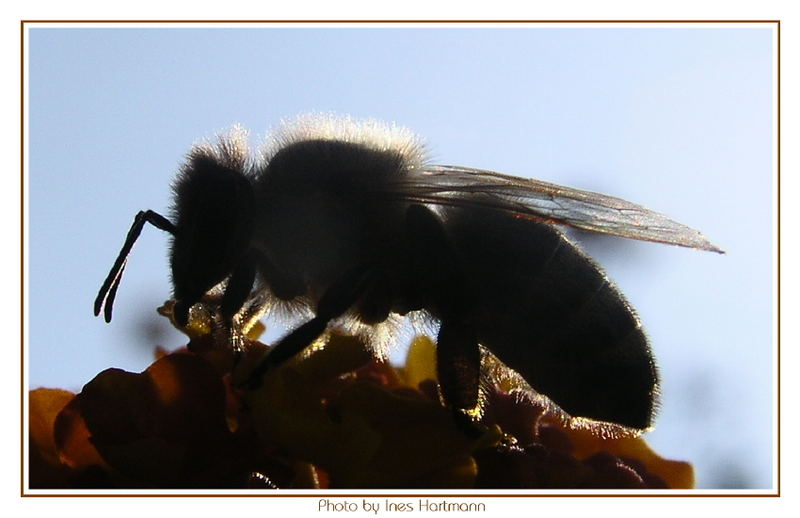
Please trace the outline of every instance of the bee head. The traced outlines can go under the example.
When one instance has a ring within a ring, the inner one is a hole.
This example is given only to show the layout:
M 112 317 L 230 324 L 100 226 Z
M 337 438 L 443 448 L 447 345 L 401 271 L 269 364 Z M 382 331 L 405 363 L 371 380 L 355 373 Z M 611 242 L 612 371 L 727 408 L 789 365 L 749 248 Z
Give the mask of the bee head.
M 231 274 L 249 247 L 253 231 L 255 205 L 252 185 L 246 173 L 247 154 L 245 148 L 233 138 L 224 138 L 215 146 L 196 146 L 190 153 L 174 185 L 175 202 L 173 212 L 176 229 L 170 256 L 175 305 L 175 318 L 181 325 L 187 321 L 189 308 L 196 303 L 210 290 Z

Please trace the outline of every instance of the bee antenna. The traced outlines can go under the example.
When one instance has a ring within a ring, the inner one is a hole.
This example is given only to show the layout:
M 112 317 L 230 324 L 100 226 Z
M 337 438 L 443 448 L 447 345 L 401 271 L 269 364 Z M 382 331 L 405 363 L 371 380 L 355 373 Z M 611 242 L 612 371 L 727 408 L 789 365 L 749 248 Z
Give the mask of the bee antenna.
M 113 304 L 119 284 L 127 262 L 127 258 L 134 244 L 138 238 L 145 224 L 148 223 L 175 236 L 177 228 L 165 217 L 151 210 L 138 212 L 128 233 L 116 260 L 99 291 L 94 303 L 94 315 L 98 316 L 105 305 L 104 318 L 106 322 L 111 322 Z

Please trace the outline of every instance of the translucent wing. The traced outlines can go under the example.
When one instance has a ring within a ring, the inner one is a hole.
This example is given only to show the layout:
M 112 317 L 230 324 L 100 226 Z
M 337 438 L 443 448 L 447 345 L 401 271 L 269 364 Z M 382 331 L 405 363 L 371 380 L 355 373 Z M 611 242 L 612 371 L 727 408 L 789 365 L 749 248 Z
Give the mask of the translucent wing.
M 509 212 L 514 216 L 568 225 L 583 230 L 640 240 L 664 243 L 720 253 L 725 252 L 713 244 L 699 231 L 676 222 L 664 215 L 615 197 L 566 187 L 533 179 L 526 179 L 484 170 L 443 165 L 433 166 L 402 176 L 390 184 L 391 192 L 382 193 L 390 197 L 399 197 L 424 203 L 466 207 L 484 207 Z

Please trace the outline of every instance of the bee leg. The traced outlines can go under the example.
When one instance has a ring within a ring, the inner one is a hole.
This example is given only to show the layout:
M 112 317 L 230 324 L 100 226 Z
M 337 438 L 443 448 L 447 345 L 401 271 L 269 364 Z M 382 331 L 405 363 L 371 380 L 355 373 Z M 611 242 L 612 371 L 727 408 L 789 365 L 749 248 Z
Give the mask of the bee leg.
M 385 273 L 376 270 L 370 277 L 368 282 L 364 290 L 356 304 L 355 308 L 360 320 L 364 323 L 370 325 L 377 324 L 386 320 L 391 312 L 393 299 L 391 287 Z
M 280 365 L 300 352 L 308 346 L 324 332 L 331 320 L 341 315 L 351 307 L 360 296 L 368 282 L 368 270 L 364 268 L 355 268 L 329 288 L 319 301 L 317 309 L 317 316 L 306 322 L 288 334 L 277 343 L 250 375 L 245 385 L 252 389 L 260 386 L 262 376 L 269 370 Z
M 440 219 L 432 210 L 423 205 L 411 205 L 407 213 L 407 224 L 414 258 L 418 258 L 413 267 L 424 286 L 434 297 L 429 301 L 442 321 L 437 340 L 437 373 L 444 401 L 453 408 L 454 414 L 459 425 L 473 435 L 480 412 L 480 373 L 481 357 L 477 336 L 470 322 L 472 313 L 470 305 L 469 280 L 461 266 L 461 262 L 449 239 Z
M 104 305 L 104 318 L 106 322 L 111 322 L 113 304 L 120 281 L 125 268 L 127 258 L 146 223 L 150 223 L 157 228 L 175 235 L 176 227 L 165 217 L 151 210 L 137 212 L 122 248 L 119 253 L 117 258 L 102 286 L 94 302 L 94 313 L 97 317 Z
M 443 398 L 453 409 L 454 415 L 461 428 L 471 432 L 475 429 L 475 424 L 480 415 L 480 350 L 476 336 L 469 325 L 455 320 L 443 320 L 437 338 L 437 373 Z
M 478 402 L 480 363 L 480 352 L 476 338 L 469 328 L 453 321 L 443 321 L 437 337 L 437 372 L 445 400 L 454 407 L 465 410 L 469 410 L 475 407 Z
M 226 328 L 230 337 L 235 355 L 237 359 L 241 351 L 241 341 L 238 335 L 240 331 L 235 328 L 233 320 L 235 316 L 244 305 L 249 296 L 255 281 L 257 256 L 255 252 L 251 250 L 244 255 L 228 280 L 227 285 L 221 303 L 220 311 Z

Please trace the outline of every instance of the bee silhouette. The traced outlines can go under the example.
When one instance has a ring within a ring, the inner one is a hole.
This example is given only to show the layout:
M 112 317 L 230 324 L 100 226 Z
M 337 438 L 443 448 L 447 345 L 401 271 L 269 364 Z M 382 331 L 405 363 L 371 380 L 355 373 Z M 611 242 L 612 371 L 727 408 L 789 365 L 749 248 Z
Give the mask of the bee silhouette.
M 581 230 L 722 253 L 700 233 L 663 215 L 614 197 L 473 168 L 430 164 L 421 139 L 408 130 L 371 120 L 361 121 L 330 116 L 306 116 L 283 125 L 259 157 L 250 155 L 242 129 L 192 148 L 174 183 L 174 205 L 170 219 L 150 210 L 138 213 L 117 259 L 97 296 L 93 311 L 111 321 L 113 303 L 130 250 L 146 222 L 173 235 L 170 254 L 175 321 L 186 326 L 190 309 L 214 289 L 220 294 L 218 310 L 231 334 L 231 348 L 239 347 L 236 336 L 245 314 L 249 320 L 279 304 L 311 315 L 275 345 L 253 374 L 257 378 L 305 349 L 332 325 L 348 325 L 358 330 L 391 325 L 404 315 L 422 315 L 437 322 L 437 372 L 444 401 L 457 412 L 468 413 L 478 407 L 483 347 L 569 415 L 643 431 L 652 425 L 658 390 L 657 367 L 637 314 L 599 266 L 553 224 L 564 224 Z

